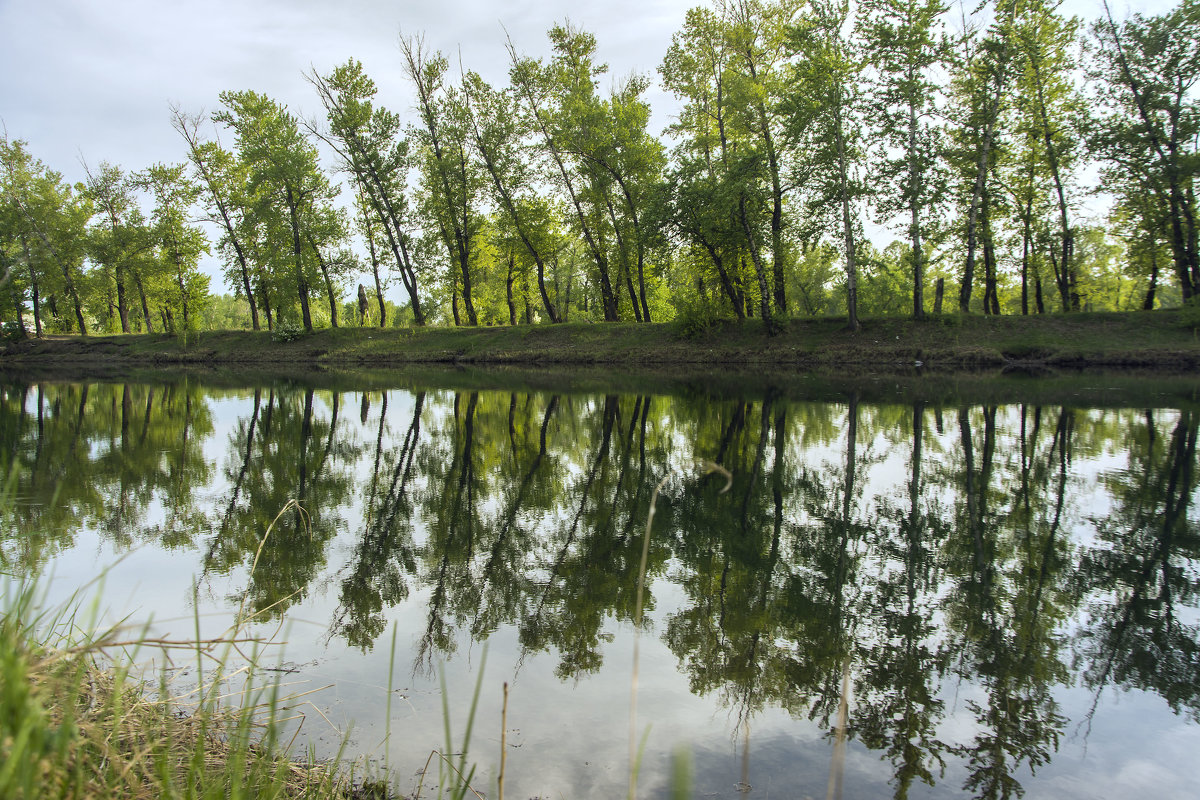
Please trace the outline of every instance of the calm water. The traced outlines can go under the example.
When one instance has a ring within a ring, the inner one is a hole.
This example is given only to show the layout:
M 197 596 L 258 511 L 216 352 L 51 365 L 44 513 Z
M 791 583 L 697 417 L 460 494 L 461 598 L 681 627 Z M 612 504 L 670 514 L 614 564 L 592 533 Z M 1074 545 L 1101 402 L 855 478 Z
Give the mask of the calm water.
M 0 440 L 12 497 L 0 523 L 3 571 L 43 574 L 54 602 L 106 571 L 98 591 L 109 618 L 152 619 L 152 632 L 190 637 L 198 612 L 204 634 L 221 632 L 240 603 L 262 613 L 254 632 L 281 639 L 289 691 L 307 691 L 302 738 L 326 754 L 349 735 L 350 753 L 391 764 L 399 791 L 414 792 L 427 754 L 444 742 L 440 674 L 444 674 L 457 744 L 480 669 L 483 678 L 470 754 L 491 797 L 499 761 L 503 682 L 509 683 L 506 789 L 510 797 L 612 798 L 626 792 L 633 641 L 640 641 L 637 735 L 648 731 L 640 785 L 643 797 L 665 793 L 673 753 L 691 751 L 697 797 L 825 797 L 833 774 L 842 774 L 843 797 L 1185 797 L 1200 783 L 1200 541 L 1197 448 L 1200 406 L 1163 395 L 1103 408 L 1015 401 L 961 404 L 846 391 L 807 401 L 803 392 L 601 394 L 429 388 L 321 388 L 296 382 L 217 388 L 192 379 L 167 384 L 34 382 L 9 378 L 0 387 Z M 651 494 L 665 476 L 651 535 L 643 628 L 634 628 L 638 568 Z M 705 474 L 697 462 L 720 463 L 733 477 Z M 385 710 L 394 648 L 390 740 Z M 848 735 L 840 746 L 834 733 L 843 714 Z

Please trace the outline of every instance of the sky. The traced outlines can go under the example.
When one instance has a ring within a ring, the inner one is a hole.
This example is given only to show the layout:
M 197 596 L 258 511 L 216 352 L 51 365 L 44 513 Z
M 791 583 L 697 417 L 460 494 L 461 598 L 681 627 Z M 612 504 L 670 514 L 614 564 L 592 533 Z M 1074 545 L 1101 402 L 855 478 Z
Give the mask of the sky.
M 500 0 L 338 0 L 0 0 L 0 120 L 9 137 L 27 141 L 32 154 L 73 182 L 84 179 L 83 160 L 93 167 L 106 160 L 131 171 L 185 160 L 184 144 L 169 122 L 172 103 L 190 114 L 217 109 L 221 90 L 252 89 L 269 96 L 306 118 L 323 116 L 319 102 L 302 74 L 313 68 L 323 75 L 353 56 L 379 87 L 378 103 L 412 118 L 413 95 L 401 70 L 400 35 L 423 35 L 428 45 L 498 86 L 507 83 L 506 35 L 523 55 L 549 56 L 547 29 L 565 19 L 597 35 L 598 59 L 609 64 L 613 80 L 638 72 L 657 78 L 656 69 L 689 8 L 703 0 Z M 646 95 L 654 111 L 652 130 L 661 132 L 679 105 L 656 84 Z M 1121 19 L 1131 10 L 1161 13 L 1177 4 L 1177 0 L 1113 0 L 1113 12 Z M 1064 10 L 1090 19 L 1101 13 L 1100 0 L 1064 0 Z
M 342 0 L 336 3 L 301 0 L 0 0 L 0 116 L 11 138 L 27 140 L 32 153 L 70 180 L 83 179 L 81 157 L 92 165 L 106 160 L 136 171 L 157 162 L 179 162 L 186 156 L 183 142 L 170 125 L 170 103 L 190 113 L 217 109 L 221 90 L 253 89 L 284 103 L 304 117 L 324 116 L 318 100 L 302 74 L 314 67 L 322 75 L 352 57 L 360 60 L 379 88 L 378 102 L 396 111 L 409 114 L 414 98 L 401 69 L 400 36 L 423 34 L 429 46 L 446 54 L 457 72 L 457 60 L 495 84 L 507 83 L 506 30 L 520 53 L 548 56 L 547 29 L 563 18 L 597 35 L 599 56 L 615 79 L 636 72 L 653 74 L 694 0 L 609 0 L 603 3 L 556 0 L 521 0 L 490 3 L 477 0 Z M 649 98 L 656 109 L 671 103 L 657 86 Z M 662 112 L 654 122 L 659 130 L 670 122 Z

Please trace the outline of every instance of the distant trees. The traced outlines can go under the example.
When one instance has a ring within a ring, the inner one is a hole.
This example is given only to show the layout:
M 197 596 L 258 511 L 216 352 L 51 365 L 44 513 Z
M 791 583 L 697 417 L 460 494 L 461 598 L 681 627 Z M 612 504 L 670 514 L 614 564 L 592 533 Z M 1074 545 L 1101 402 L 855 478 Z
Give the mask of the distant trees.
M 1116 20 L 1108 10 L 1089 25 L 1062 13 L 1058 0 L 995 0 L 953 15 L 944 0 L 716 0 L 689 10 L 657 70 L 662 85 L 680 104 L 662 140 L 651 130 L 650 75 L 610 77 L 595 36 L 566 22 L 550 28 L 545 57 L 527 56 L 510 40 L 507 85 L 494 85 L 411 36 L 403 38 L 395 61 L 409 81 L 411 122 L 378 102 L 380 88 L 353 57 L 326 72 L 306 73 L 324 115 L 307 121 L 273 98 L 249 90 L 222 92 L 220 109 L 208 116 L 171 109 L 189 164 L 132 170 L 102 162 L 75 187 L 34 157 L 20 140 L 0 139 L 0 309 L 17 328 L 44 331 L 179 331 L 216 317 L 198 313 L 209 295 L 200 264 L 211 234 L 226 287 L 245 302 L 252 328 L 293 320 L 309 330 L 346 319 L 346 289 L 363 282 L 377 323 L 524 324 L 584 319 L 634 322 L 760 318 L 774 332 L 792 315 L 841 315 L 853 329 L 861 315 L 941 313 L 945 293 L 957 294 L 958 312 L 1021 313 L 1160 306 L 1189 300 L 1200 291 L 1200 247 L 1194 186 L 1200 125 L 1200 0 L 1185 0 L 1166 14 Z M 1112 204 L 1106 219 L 1089 213 L 1082 176 L 1098 172 Z M 388 287 L 401 291 L 403 306 L 389 306 Z

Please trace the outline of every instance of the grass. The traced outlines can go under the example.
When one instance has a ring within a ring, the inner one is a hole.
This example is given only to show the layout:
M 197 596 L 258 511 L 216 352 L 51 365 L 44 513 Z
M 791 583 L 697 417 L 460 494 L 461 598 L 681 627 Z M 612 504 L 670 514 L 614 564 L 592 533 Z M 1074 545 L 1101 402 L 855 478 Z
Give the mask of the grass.
M 37 798 L 349 798 L 361 795 L 363 786 L 331 766 L 295 757 L 281 737 L 283 723 L 293 718 L 293 698 L 284 697 L 275 683 L 259 683 L 259 643 L 235 631 L 213 641 L 164 641 L 119 625 L 97 630 L 84 619 L 86 615 L 79 607 L 40 611 L 38 594 L 30 584 L 9 580 L 0 589 L 0 797 L 21 800 Z M 192 691 L 173 692 L 168 670 L 158 672 L 156 686 L 141 679 L 135 666 L 148 650 L 167 657 L 195 657 L 199 683 Z M 234 655 L 249 655 L 249 666 L 234 671 L 227 668 Z
M 1185 370 L 1200 366 L 1200 339 L 1179 310 L 1144 312 L 1055 314 L 1027 316 L 940 315 L 919 322 L 892 317 L 865 319 L 859 332 L 848 332 L 841 318 L 817 318 L 788 320 L 776 336 L 767 336 L 758 322 L 719 321 L 698 331 L 672 323 L 639 325 L 634 323 L 545 325 L 472 328 L 338 328 L 298 334 L 284 342 L 266 331 L 201 332 L 182 339 L 165 335 L 55 336 L 11 344 L 0 350 L 0 367 L 56 362 L 101 362 L 130 365 L 249 365 L 392 366 L 425 363 L 537 365 L 703 366 L 756 365 L 831 371 L 910 368 L 918 361 L 928 368 L 953 370 L 1012 366 L 1143 368 Z

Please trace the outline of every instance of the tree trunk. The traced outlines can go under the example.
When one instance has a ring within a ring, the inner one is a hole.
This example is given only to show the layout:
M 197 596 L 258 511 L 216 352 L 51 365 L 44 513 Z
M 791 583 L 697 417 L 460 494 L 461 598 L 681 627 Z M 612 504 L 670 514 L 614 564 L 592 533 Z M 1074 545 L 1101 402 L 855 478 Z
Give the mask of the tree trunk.
M 1150 282 L 1142 306 L 1143 310 L 1153 310 L 1155 306 L 1155 299 L 1159 272 L 1159 268 L 1157 256 L 1157 244 L 1152 238 L 1149 243 L 1150 247 L 1151 266 L 1152 268 Z
M 309 288 L 303 270 L 301 237 L 297 204 L 297 200 L 294 196 L 291 187 L 288 187 L 286 200 L 288 205 L 292 232 L 294 255 L 294 274 L 297 285 L 297 290 L 302 312 L 302 319 L 304 327 L 307 332 L 312 332 L 313 328 L 309 304 Z
M 920 180 L 917 158 L 917 138 L 919 129 L 916 105 L 910 102 L 908 118 L 908 154 L 910 221 L 910 235 L 913 266 L 913 315 L 915 320 L 920 320 L 925 318 L 923 287 L 924 269 L 920 222 L 919 196 Z
M 746 199 L 743 194 L 739 199 L 739 214 L 742 227 L 746 237 L 759 287 L 760 313 L 768 334 L 776 333 L 772 322 L 771 303 L 771 293 L 758 245 L 748 219 L 746 207 Z
M 847 327 L 852 331 L 857 331 L 860 327 L 857 312 L 857 267 L 855 257 L 855 247 L 850 206 L 848 167 L 843 128 L 842 110 L 839 106 L 835 112 L 838 116 L 835 127 L 835 134 L 838 158 L 839 181 L 847 280 L 847 312 L 848 316 Z
M 517 326 L 517 316 L 513 290 L 515 263 L 515 256 L 510 250 L 507 265 L 506 288 L 506 296 L 509 313 L 510 326 Z
M 312 237 L 308 236 L 309 245 L 317 259 L 320 271 L 326 288 L 328 301 L 330 309 L 331 327 L 339 328 L 339 321 L 337 305 L 337 294 L 332 281 L 328 263 L 324 259 Z

